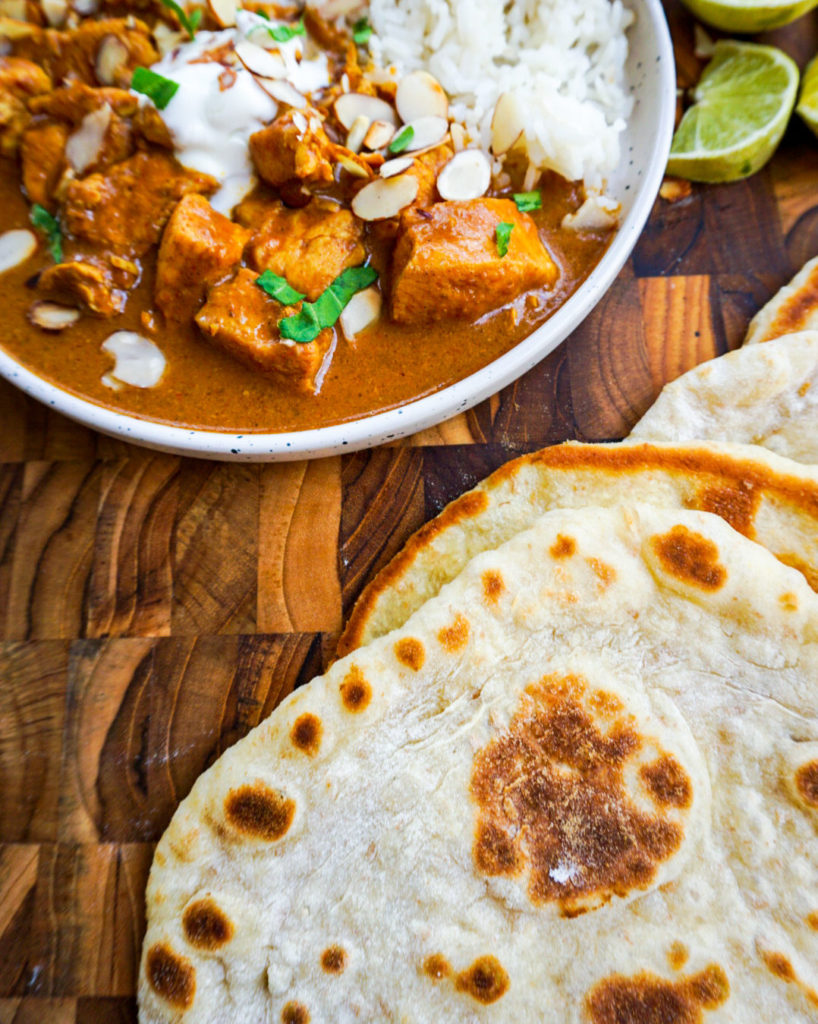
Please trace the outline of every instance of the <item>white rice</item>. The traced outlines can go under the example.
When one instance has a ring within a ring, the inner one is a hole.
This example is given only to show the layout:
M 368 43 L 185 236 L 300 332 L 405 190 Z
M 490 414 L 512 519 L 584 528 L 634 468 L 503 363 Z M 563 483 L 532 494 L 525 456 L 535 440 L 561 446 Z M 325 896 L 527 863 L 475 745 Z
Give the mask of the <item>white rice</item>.
M 491 138 L 490 120 L 499 95 L 514 92 L 526 122 L 524 140 L 529 161 L 538 169 L 552 168 L 570 180 L 583 179 L 590 188 L 600 188 L 619 160 L 619 139 L 632 105 L 623 73 L 627 54 L 626 30 L 634 18 L 619 0 L 427 0 L 369 0 L 369 18 L 374 30 L 369 45 L 374 61 L 382 67 L 394 66 L 399 74 L 423 67 L 436 77 L 451 98 L 450 116 L 464 124 L 473 140 L 488 150 Z

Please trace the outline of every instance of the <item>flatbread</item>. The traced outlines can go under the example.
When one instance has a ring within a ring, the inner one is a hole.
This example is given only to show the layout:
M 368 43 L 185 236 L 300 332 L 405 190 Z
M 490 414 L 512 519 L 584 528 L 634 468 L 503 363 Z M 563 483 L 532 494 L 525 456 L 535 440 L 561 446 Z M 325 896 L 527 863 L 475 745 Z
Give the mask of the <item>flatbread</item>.
M 638 507 L 554 511 L 498 549 L 483 553 L 401 629 L 336 663 L 325 676 L 298 690 L 198 780 L 158 845 L 147 891 L 148 920 L 139 984 L 140 1022 L 404 1022 L 556 1024 L 814 1023 L 818 1007 L 818 598 L 800 576 L 711 514 Z
M 808 262 L 790 282 L 779 290 L 761 309 L 751 321 L 743 344 L 747 345 L 769 341 L 787 334 L 818 329 L 818 256 Z
M 696 508 L 717 513 L 740 532 L 770 549 L 779 559 L 802 570 L 813 589 L 818 590 L 818 469 L 787 460 L 756 446 L 699 442 L 690 444 L 565 444 L 530 453 L 504 465 L 475 487 L 450 503 L 442 513 L 419 529 L 392 560 L 365 588 L 351 613 L 337 647 L 339 657 L 403 624 L 412 613 L 456 576 L 473 555 L 502 543 L 532 524 L 542 512 L 556 507 L 611 506 L 635 499 L 662 506 Z
M 818 331 L 809 331 L 769 340 L 766 344 L 743 347 L 697 366 L 664 387 L 657 400 L 633 429 L 629 439 L 647 441 L 668 441 L 683 442 L 703 438 L 714 441 L 731 441 L 760 445 L 796 461 L 818 465 Z

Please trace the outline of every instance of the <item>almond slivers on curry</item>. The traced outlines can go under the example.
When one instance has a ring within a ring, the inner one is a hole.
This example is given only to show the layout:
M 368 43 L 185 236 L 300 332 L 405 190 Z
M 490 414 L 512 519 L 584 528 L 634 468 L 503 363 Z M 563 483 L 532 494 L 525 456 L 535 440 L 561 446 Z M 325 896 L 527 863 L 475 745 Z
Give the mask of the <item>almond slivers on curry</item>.
M 2 0 L 0 75 L 0 298 L 4 311 L 3 348 L 35 373 L 91 401 L 159 421 L 226 431 L 296 430 L 343 422 L 396 406 L 445 387 L 493 361 L 541 325 L 578 288 L 604 253 L 618 225 L 618 207 L 598 181 L 569 180 L 525 127 L 519 95 L 504 90 L 477 119 L 429 70 L 389 60 L 368 5 L 331 0 L 319 8 L 213 0 L 205 7 L 165 0 L 129 5 L 63 0 Z

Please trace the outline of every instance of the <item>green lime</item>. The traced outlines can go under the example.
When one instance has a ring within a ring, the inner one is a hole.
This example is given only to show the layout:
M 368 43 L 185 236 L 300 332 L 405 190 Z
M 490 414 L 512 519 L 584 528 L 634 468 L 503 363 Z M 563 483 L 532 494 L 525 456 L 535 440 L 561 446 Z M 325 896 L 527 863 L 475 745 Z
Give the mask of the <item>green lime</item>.
M 670 175 L 705 182 L 725 182 L 747 177 L 761 168 L 773 154 L 786 128 L 796 99 L 799 77 L 798 68 L 792 59 L 775 47 L 727 40 L 716 43 L 713 58 L 704 70 L 700 81 L 693 93 L 694 105 L 687 110 L 674 136 L 667 170 Z
M 797 19 L 818 5 L 818 0 L 744 0 L 682 0 L 698 19 L 711 26 L 730 32 L 753 34 L 784 25 Z
M 807 66 L 802 77 L 802 84 L 798 104 L 796 108 L 798 113 L 813 132 L 818 136 L 818 55 Z

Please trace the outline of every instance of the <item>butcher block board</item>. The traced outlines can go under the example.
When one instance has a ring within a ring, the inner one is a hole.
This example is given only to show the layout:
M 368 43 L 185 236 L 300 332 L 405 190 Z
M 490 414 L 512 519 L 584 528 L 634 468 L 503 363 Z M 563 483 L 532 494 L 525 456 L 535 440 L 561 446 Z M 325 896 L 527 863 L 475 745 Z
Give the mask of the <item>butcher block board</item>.
M 396 446 L 309 462 L 273 465 L 221 464 L 156 454 L 105 438 L 62 418 L 3 383 L 0 391 L 0 1024 L 104 1024 L 136 1020 L 134 995 L 144 919 L 143 893 L 155 843 L 196 777 L 295 688 L 321 671 L 331 657 L 342 622 L 366 581 L 395 553 L 411 533 L 449 501 L 511 457 L 569 438 L 592 441 L 622 438 L 667 382 L 694 365 L 739 345 L 749 318 L 806 260 L 818 254 L 818 141 L 795 119 L 779 152 L 765 170 L 747 181 L 721 187 L 693 187 L 690 196 L 674 203 L 658 200 L 642 239 L 610 292 L 568 342 L 516 383 L 470 412 Z M 692 20 L 668 0 L 681 85 L 694 83 L 702 63 L 694 57 Z M 802 65 L 818 48 L 817 12 L 765 39 L 785 46 Z

